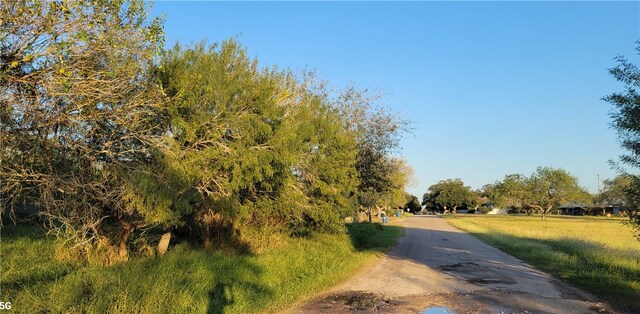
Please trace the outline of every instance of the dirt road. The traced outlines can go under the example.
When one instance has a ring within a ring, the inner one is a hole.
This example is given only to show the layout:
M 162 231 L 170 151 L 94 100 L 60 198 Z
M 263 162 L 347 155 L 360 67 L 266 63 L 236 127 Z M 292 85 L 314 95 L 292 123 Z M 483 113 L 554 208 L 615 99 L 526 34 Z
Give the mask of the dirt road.
M 591 296 L 527 265 L 515 258 L 483 243 L 467 233 L 451 227 L 444 219 L 433 216 L 415 216 L 401 219 L 398 223 L 405 227 L 406 235 L 400 238 L 397 245 L 374 265 L 363 270 L 343 283 L 303 305 L 289 310 L 290 313 L 333 313 L 337 312 L 364 313 L 374 312 L 391 313 L 418 313 L 430 308 L 430 313 L 446 313 L 447 309 L 455 313 L 612 313 L 610 306 L 597 301 Z

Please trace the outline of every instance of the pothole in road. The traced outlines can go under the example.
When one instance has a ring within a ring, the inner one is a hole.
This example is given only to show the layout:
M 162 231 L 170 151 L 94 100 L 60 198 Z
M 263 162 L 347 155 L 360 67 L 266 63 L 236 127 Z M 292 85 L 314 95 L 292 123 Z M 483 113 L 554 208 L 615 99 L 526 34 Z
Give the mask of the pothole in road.
M 347 293 L 331 296 L 328 298 L 333 302 L 340 303 L 345 305 L 354 310 L 379 311 L 390 310 L 392 307 L 403 304 L 403 301 L 395 300 L 371 293 L 356 292 Z
M 466 281 L 473 284 L 487 285 L 488 284 L 513 284 L 516 282 L 511 280 L 506 279 L 492 278 L 470 278 L 466 280 Z
M 472 262 L 461 262 L 459 263 L 444 265 L 440 266 L 440 269 L 444 271 L 463 271 L 470 268 L 475 268 L 479 266 L 480 265 Z
M 490 270 L 481 268 L 478 263 L 468 262 L 460 262 L 458 263 L 440 266 L 440 270 L 448 272 L 455 272 L 459 278 L 471 284 L 480 285 L 503 284 L 515 284 L 517 281 Z

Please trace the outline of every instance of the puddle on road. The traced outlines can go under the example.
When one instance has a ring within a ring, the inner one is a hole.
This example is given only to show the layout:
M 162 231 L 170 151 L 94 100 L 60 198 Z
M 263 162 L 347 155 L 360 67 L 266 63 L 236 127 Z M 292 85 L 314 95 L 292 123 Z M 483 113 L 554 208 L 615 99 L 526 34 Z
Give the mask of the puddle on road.
M 419 313 L 422 314 L 455 314 L 455 312 L 450 309 L 446 307 L 430 307 Z

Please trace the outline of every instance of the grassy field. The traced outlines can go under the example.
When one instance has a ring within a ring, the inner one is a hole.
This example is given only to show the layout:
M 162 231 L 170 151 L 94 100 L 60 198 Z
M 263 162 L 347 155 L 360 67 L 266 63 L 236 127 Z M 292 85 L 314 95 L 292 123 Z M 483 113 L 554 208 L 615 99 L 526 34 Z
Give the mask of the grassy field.
M 135 258 L 127 263 L 109 267 L 78 266 L 54 260 L 53 240 L 45 237 L 42 230 L 33 226 L 5 226 L 2 230 L 0 269 L 0 301 L 12 302 L 12 311 L 19 313 L 65 312 L 102 313 L 239 313 L 272 312 L 287 307 L 301 298 L 315 293 L 345 278 L 361 267 L 372 261 L 378 253 L 393 244 L 402 231 L 400 227 L 371 224 L 355 224 L 348 227 L 349 234 L 319 234 L 309 238 L 286 238 L 286 243 L 259 254 L 244 255 L 227 252 L 207 252 L 182 243 L 173 247 L 164 258 Z
M 570 282 L 583 289 L 603 298 L 624 311 L 640 312 L 640 241 L 634 238 L 630 228 L 621 225 L 620 219 L 585 217 L 550 217 L 547 222 L 541 222 L 540 217 L 471 215 L 467 216 L 458 215 L 458 218 L 448 217 L 448 223 L 473 234 L 483 241 L 504 251 L 538 268 Z

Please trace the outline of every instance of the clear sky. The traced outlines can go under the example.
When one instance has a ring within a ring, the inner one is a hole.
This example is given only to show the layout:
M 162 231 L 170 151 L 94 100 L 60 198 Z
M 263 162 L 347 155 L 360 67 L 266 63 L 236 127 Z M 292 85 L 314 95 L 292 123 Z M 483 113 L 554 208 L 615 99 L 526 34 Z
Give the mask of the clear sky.
M 640 59 L 634 50 L 636 40 L 640 39 L 640 2 L 625 2 L 155 2 L 153 15 L 166 14 L 165 30 L 168 43 L 216 42 L 235 36 L 262 65 L 276 65 L 293 69 L 316 69 L 320 77 L 338 89 L 351 83 L 359 87 L 382 92 L 385 96 L 380 102 L 412 119 L 413 133 L 402 139 L 402 154 L 414 168 L 418 183 L 408 190 L 420 198 L 430 185 L 447 178 L 459 178 L 474 188 L 502 179 L 505 174 L 518 173 L 529 175 L 539 166 L 563 167 L 579 178 L 581 184 L 592 192 L 596 191 L 598 174 L 605 179 L 616 175 L 606 162 L 621 154 L 615 133 L 609 126 L 611 106 L 600 99 L 605 95 L 624 88 L 608 74 L 607 69 L 615 65 L 613 57 L 621 53 L 638 64 Z

